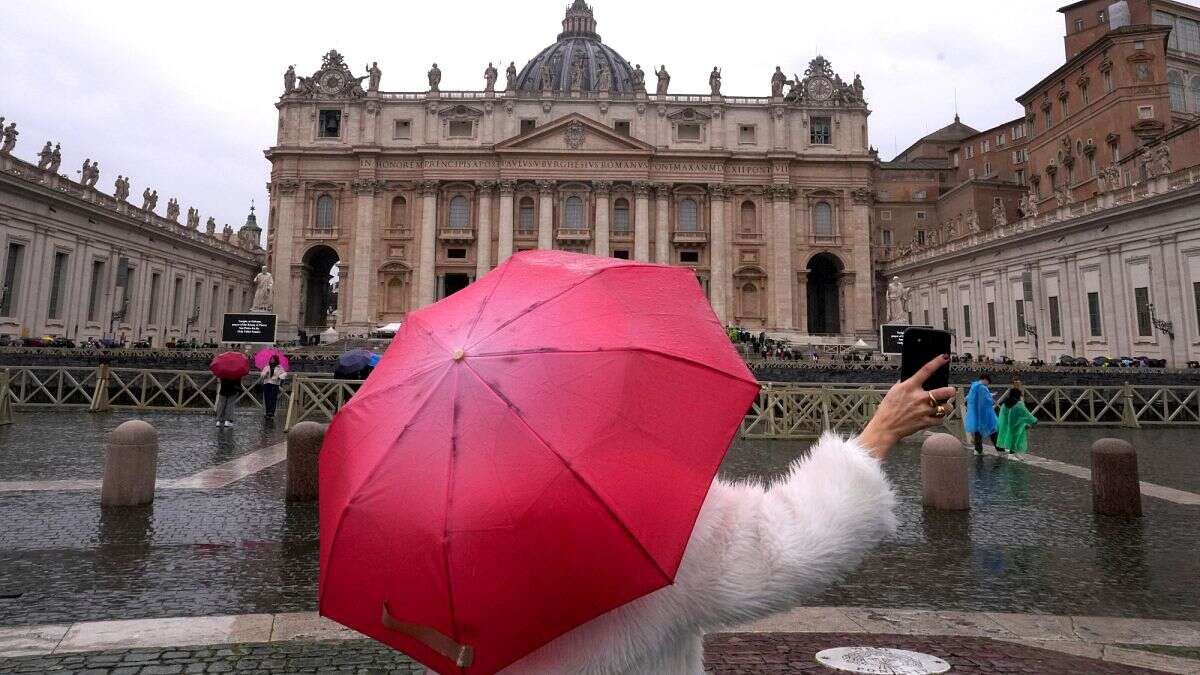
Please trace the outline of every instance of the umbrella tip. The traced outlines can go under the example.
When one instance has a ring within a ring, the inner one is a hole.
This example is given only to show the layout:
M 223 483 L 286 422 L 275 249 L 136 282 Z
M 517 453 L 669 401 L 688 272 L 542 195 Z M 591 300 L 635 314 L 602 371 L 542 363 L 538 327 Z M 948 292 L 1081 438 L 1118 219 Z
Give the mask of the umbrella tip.
M 452 357 L 454 361 L 460 361 L 464 358 L 465 354 L 464 349 L 456 349 L 453 354 Z

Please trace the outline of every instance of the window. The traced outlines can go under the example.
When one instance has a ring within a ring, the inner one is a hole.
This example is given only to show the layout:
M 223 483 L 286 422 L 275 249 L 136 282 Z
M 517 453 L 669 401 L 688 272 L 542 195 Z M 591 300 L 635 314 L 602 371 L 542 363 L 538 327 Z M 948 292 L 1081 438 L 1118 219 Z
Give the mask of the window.
M 1102 326 L 1101 315 L 1100 296 L 1098 292 L 1087 292 L 1087 299 L 1089 318 L 1090 335 L 1093 337 L 1102 337 Z
M 536 120 L 531 118 L 525 118 L 520 120 L 520 134 L 525 134 L 532 131 L 536 128 Z
M 975 179 L 976 177 L 976 171 L 974 168 L 970 168 L 969 170 L 968 168 L 968 175 L 969 179 Z
M 1026 337 L 1026 325 L 1024 301 L 1020 299 L 1015 301 L 1017 337 Z
M 1138 287 L 1134 289 L 1134 294 L 1138 333 L 1138 337 L 1152 337 L 1152 332 L 1150 310 L 1149 287 Z
M 828 237 L 834 234 L 832 219 L 832 207 L 827 202 L 819 202 L 813 208 L 813 235 L 820 237 Z
M 449 259 L 467 259 L 467 253 L 465 248 L 449 248 L 447 250 L 446 257 Z
M 411 120 L 405 119 L 403 120 L 396 120 L 394 124 L 394 131 L 393 138 L 399 140 L 407 140 L 411 139 Z
M 699 251 L 679 251 L 680 263 L 699 263 Z
M 322 138 L 336 138 L 340 137 L 340 130 L 341 110 L 320 110 L 318 120 L 318 136 Z
M 1081 95 L 1084 106 L 1089 105 L 1090 101 L 1089 89 L 1087 85 L 1081 85 L 1080 88 Z
M 970 305 L 963 305 L 963 336 L 966 338 L 972 338 L 971 319 L 971 309 Z
M 147 323 L 153 325 L 157 325 L 159 301 L 161 290 L 161 273 L 152 273 L 147 315 Z M 227 307 L 227 311 L 234 311 L 232 304 L 232 287 L 230 290 L 230 299 Z
M 211 291 L 210 303 L 208 309 L 208 319 L 207 324 L 211 327 L 216 327 L 217 321 L 217 314 L 219 295 L 219 285 L 213 284 Z
M 534 222 L 534 200 L 527 196 L 520 199 L 518 210 L 518 229 L 524 231 L 531 231 L 535 229 Z
M 88 304 L 87 315 L 87 320 L 93 322 L 99 322 L 99 316 L 101 297 L 105 283 L 105 263 L 99 260 L 95 260 L 92 265 L 91 282 Z
M 823 116 L 810 117 L 810 144 L 817 145 L 827 145 L 831 144 L 831 118 Z
M 566 228 L 575 229 L 582 229 L 586 227 L 584 215 L 584 202 L 579 196 L 571 196 L 566 199 L 564 214 L 564 220 Z
M 1074 24 L 1075 32 L 1082 32 L 1084 29 L 1084 19 L 1075 19 Z
M 1045 116 L 1045 129 L 1050 130 L 1053 125 L 1053 114 L 1052 109 L 1047 108 Z
M 997 136 L 997 145 L 998 147 L 1006 145 L 1006 135 L 1002 133 Z
M 933 324 L 930 323 L 930 313 L 928 307 L 923 310 L 923 325 L 929 326 Z
M 1061 317 L 1060 313 L 1059 300 L 1058 296 L 1048 296 L 1048 305 L 1050 328 L 1050 337 L 1061 337 Z
M 986 306 L 988 326 L 988 333 L 990 338 L 995 338 L 997 335 L 996 323 L 995 304 L 994 302 L 987 302 Z
M 990 140 L 985 140 L 981 142 L 981 152 L 986 153 L 990 151 Z
M 630 229 L 630 209 L 628 200 L 624 198 L 619 198 L 614 201 L 613 218 L 613 231 L 618 232 L 628 232 Z
M 696 201 L 690 198 L 686 198 L 679 203 L 678 224 L 678 229 L 684 231 L 696 231 L 698 228 L 698 207 Z
M 470 225 L 470 211 L 468 199 L 460 195 L 452 198 L 449 205 L 449 227 L 455 229 L 467 229 Z
M 743 231 L 748 232 L 753 232 L 757 231 L 756 207 L 753 201 L 747 200 L 742 203 L 740 210 L 740 226 Z
M 616 120 L 614 123 L 614 130 L 619 134 L 627 136 L 631 135 L 630 120 Z
M 943 330 L 948 331 L 950 330 L 949 319 L 949 311 L 947 307 L 942 307 L 941 311 L 942 317 Z
M 1185 89 L 1182 75 L 1177 71 L 1168 71 L 1168 79 L 1170 94 L 1170 104 L 1172 112 L 1186 112 L 1186 102 Z
M 1150 105 L 1144 106 L 1138 106 L 1138 115 L 1139 119 L 1146 120 L 1154 118 L 1154 107 Z
M 613 257 L 617 259 L 628 260 L 630 259 L 630 251 L 626 249 L 618 249 L 613 251 Z
M 921 190 L 914 193 L 914 200 L 923 200 L 927 198 L 927 190 Z
M 756 127 L 753 125 L 739 125 L 739 144 L 756 144 Z
M 882 221 L 892 221 L 892 212 L 889 210 L 884 210 L 880 212 L 880 217 Z
M 1114 91 L 1114 84 L 1112 76 L 1111 70 L 1104 70 L 1102 73 L 1102 77 L 1106 93 L 1110 93 Z
M 1014 182 L 1019 185 L 1026 185 L 1026 175 L 1024 170 L 1019 170 L 1015 172 Z
M 960 165 L 960 160 L 959 153 L 952 153 L 952 162 L 954 167 L 956 168 Z
M 698 142 L 701 138 L 701 133 L 700 124 L 696 123 L 679 123 L 676 128 L 677 132 L 677 140 L 684 141 Z
M 1099 10 L 1097 13 L 1097 19 L 1098 23 L 1102 24 L 1106 23 L 1107 19 L 1106 14 L 1106 10 Z
M 47 319 L 60 320 L 62 307 L 68 256 L 67 252 L 56 251 L 54 254 L 52 272 L 49 303 Z
M 1200 23 L 1191 19 L 1180 17 L 1177 23 L 1177 29 L 1179 36 L 1179 50 L 1191 54 L 1200 54 Z
M 407 202 L 405 196 L 398 196 L 393 199 L 391 208 L 390 219 L 390 228 L 404 228 L 407 224 Z
M 985 162 L 984 171 L 984 176 L 990 176 L 992 173 L 992 169 L 991 165 L 989 160 L 989 162 Z
M 915 211 L 915 217 L 917 221 L 923 221 L 927 220 L 927 211 Z
M 315 226 L 319 229 L 332 229 L 333 225 L 333 199 L 327 195 L 320 195 L 316 202 Z
M 881 242 L 884 247 L 892 247 L 894 244 L 893 231 L 889 229 L 885 229 L 881 231 Z
M 473 136 L 473 130 L 474 128 L 472 120 L 450 120 L 448 126 L 448 134 L 450 138 L 469 138 Z
M 926 243 L 927 235 L 925 229 L 919 229 L 915 231 L 915 237 L 918 244 L 923 245 Z
M 182 277 L 176 277 L 174 282 L 172 300 L 171 325 L 177 327 L 180 323 L 182 303 L 183 302 L 182 293 L 182 287 L 183 281 Z
M 16 309 L 16 300 L 19 294 L 24 250 L 25 248 L 23 244 L 10 243 L 8 247 L 3 287 L 2 291 L 3 297 L 0 307 L 0 316 L 12 316 Z

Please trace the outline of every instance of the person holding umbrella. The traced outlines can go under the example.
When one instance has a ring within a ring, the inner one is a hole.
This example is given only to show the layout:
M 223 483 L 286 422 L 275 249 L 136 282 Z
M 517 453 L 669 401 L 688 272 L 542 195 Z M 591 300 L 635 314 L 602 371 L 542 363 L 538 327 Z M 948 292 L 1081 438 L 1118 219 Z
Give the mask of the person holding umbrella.
M 275 414 L 281 385 L 288 375 L 280 360 L 280 354 L 271 354 L 267 363 L 260 372 L 260 381 L 263 387 L 264 409 L 264 415 L 266 419 L 273 419 Z
M 217 427 L 233 427 L 232 418 L 236 401 L 241 392 L 241 380 L 250 371 L 250 362 L 247 355 L 237 352 L 224 352 L 216 356 L 210 364 L 210 370 L 219 380 L 218 395 L 216 403 Z

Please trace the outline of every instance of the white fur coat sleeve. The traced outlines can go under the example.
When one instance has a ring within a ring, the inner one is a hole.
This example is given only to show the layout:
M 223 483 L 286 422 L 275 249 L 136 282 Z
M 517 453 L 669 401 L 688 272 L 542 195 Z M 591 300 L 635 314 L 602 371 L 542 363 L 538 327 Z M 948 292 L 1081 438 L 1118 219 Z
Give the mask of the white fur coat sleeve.
M 894 493 L 879 463 L 856 442 L 827 433 L 806 456 L 793 464 L 787 477 L 765 489 L 761 485 L 714 482 L 699 515 L 674 584 L 606 614 L 566 634 L 508 668 L 505 673 L 702 673 L 701 635 L 707 631 L 731 627 L 794 607 L 806 596 L 821 589 L 858 564 L 864 554 L 895 529 Z

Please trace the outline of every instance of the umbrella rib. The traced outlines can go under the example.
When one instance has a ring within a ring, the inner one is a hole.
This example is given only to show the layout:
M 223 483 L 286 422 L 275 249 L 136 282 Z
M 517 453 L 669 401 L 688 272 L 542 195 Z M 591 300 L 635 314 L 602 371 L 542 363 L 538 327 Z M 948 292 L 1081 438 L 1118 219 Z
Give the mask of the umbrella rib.
M 471 354 L 470 358 L 500 357 L 539 354 L 549 355 L 558 354 L 577 354 L 600 353 L 634 352 L 657 356 L 687 364 L 742 382 L 758 385 L 757 381 L 744 378 L 691 358 L 663 351 L 641 347 L 621 347 L 612 349 L 601 348 L 572 350 L 568 349 L 538 348 Z
M 440 361 L 437 361 L 422 369 L 414 372 L 410 374 L 402 380 L 394 383 L 390 383 L 379 389 L 361 395 L 356 392 L 354 396 L 341 407 L 346 408 L 353 406 L 358 407 L 362 401 L 371 399 L 405 385 L 415 378 L 422 376 L 440 367 L 444 367 L 448 364 Z
M 478 310 L 475 315 L 467 332 L 464 343 L 469 343 L 480 318 L 490 300 L 502 283 L 509 269 L 509 265 L 503 265 L 499 271 L 499 276 L 495 284 L 480 304 Z
M 451 416 L 450 451 L 448 455 L 445 500 L 446 505 L 443 515 L 443 534 L 441 540 L 441 545 L 443 560 L 443 572 L 446 577 L 448 609 L 450 617 L 451 637 L 457 642 L 461 642 L 457 622 L 454 597 L 454 585 L 449 562 L 449 521 L 453 497 L 453 483 L 457 461 L 458 441 L 458 402 L 460 373 L 456 373 L 454 384 L 454 392 L 451 398 Z
M 571 464 L 562 454 L 542 437 L 523 416 L 513 403 L 498 391 L 465 361 L 463 363 L 476 379 L 503 404 L 513 416 L 539 443 L 553 454 L 562 464 L 592 495 L 611 516 L 668 584 L 672 583 L 672 579 L 629 528 L 608 502 L 603 497 Z

